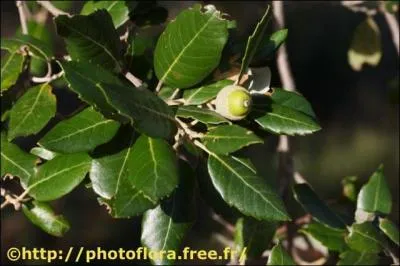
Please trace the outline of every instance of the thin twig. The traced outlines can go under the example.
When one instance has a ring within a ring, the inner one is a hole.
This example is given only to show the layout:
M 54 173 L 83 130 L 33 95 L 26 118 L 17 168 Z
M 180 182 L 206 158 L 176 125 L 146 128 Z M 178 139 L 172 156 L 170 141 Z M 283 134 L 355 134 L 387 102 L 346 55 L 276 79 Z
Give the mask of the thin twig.
M 37 1 L 37 3 L 46 9 L 55 17 L 60 16 L 58 15 L 63 15 L 72 16 L 69 13 L 59 9 L 53 5 L 50 1 Z
M 32 77 L 31 80 L 36 83 L 45 83 L 50 82 L 59 78 L 63 76 L 64 72 L 62 71 L 59 72 L 59 73 L 49 76 L 46 75 L 45 77 Z
M 25 3 L 22 1 L 16 1 L 16 7 L 17 5 L 20 21 L 21 26 L 22 34 L 27 35 L 28 33 L 27 23 L 27 19 L 24 7 Z
M 138 78 L 133 75 L 132 73 L 128 72 L 127 73 L 126 71 L 125 76 L 135 87 L 139 87 L 142 86 L 143 82 Z
M 157 93 L 160 91 L 163 84 L 164 83 L 160 80 L 158 83 L 156 88 L 155 91 Z
M 190 139 L 198 138 L 202 138 L 204 135 L 205 134 L 201 133 L 191 130 L 188 125 L 179 119 L 177 118 L 174 119 L 178 122 L 178 124 L 184 132 L 188 135 Z
M 356 12 L 365 13 L 366 15 L 373 16 L 377 14 L 377 10 L 375 9 L 370 9 L 365 6 L 360 6 L 360 4 L 362 4 L 366 1 L 349 1 L 345 0 L 347 1 L 340 1 L 340 4 L 344 7 L 348 9 L 353 12 Z

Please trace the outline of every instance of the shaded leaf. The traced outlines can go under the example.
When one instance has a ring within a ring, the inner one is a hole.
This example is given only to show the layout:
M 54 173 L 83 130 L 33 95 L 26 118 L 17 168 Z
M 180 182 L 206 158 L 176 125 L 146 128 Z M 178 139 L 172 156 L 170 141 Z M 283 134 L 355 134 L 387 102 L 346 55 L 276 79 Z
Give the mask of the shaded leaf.
M 119 37 L 115 29 L 111 18 L 107 11 L 103 10 L 98 10 L 88 16 L 78 15 L 71 17 L 64 15 L 58 16 L 55 20 L 58 34 L 65 38 L 68 52 L 73 60 L 82 61 L 88 61 L 101 66 L 107 69 L 119 72 L 121 71 L 122 52 Z
M 208 160 L 208 170 L 215 187 L 224 200 L 230 205 L 232 205 L 245 214 L 259 219 L 274 220 L 290 220 L 282 201 L 274 190 L 261 177 L 257 175 L 256 171 L 247 164 L 240 160 L 234 157 L 219 155 L 210 152 Z
M 198 88 L 184 90 L 183 97 L 185 101 L 185 105 L 199 105 L 207 102 L 215 98 L 220 90 L 226 86 L 231 85 L 235 82 L 231 80 L 221 80 L 209 85 L 202 86 Z
M 98 84 L 106 94 L 112 106 L 121 114 L 130 119 L 134 127 L 139 131 L 154 138 L 170 138 L 175 133 L 176 129 L 175 119 L 172 109 L 162 100 L 152 92 L 144 88 L 136 88 L 132 86 L 126 87 L 114 84 Z
M 36 157 L 30 154 L 23 151 L 16 145 L 7 141 L 5 134 L 2 131 L 1 136 L 1 176 L 8 174 L 19 177 L 22 184 L 25 188 L 30 178 L 33 174 L 35 165 Z
M 367 184 L 362 187 L 358 195 L 357 202 L 357 208 L 369 212 L 377 212 L 385 214 L 389 214 L 391 210 L 392 206 L 392 202 L 390 190 L 383 174 L 383 165 L 380 165 L 378 169 L 374 172 Z
M 35 174 L 29 180 L 27 190 L 31 196 L 40 201 L 50 201 L 62 197 L 70 192 L 82 182 L 90 168 L 91 159 L 86 153 L 74 153 L 76 154 L 60 155 L 40 166 Z
M 177 111 L 176 116 L 186 118 L 191 118 L 199 121 L 205 124 L 213 124 L 228 123 L 230 122 L 214 111 L 208 109 L 195 107 L 196 106 L 180 106 Z
M 176 158 L 175 154 L 170 145 L 165 140 L 150 138 L 142 134 L 137 140 L 132 148 L 128 149 L 119 155 L 112 158 L 119 161 L 114 163 L 110 160 L 100 162 L 101 167 L 110 167 L 105 174 L 112 173 L 112 176 L 93 176 L 93 165 L 92 168 L 92 181 L 95 177 L 99 183 L 106 179 L 107 181 L 100 186 L 109 187 L 101 193 L 114 197 L 108 203 L 112 209 L 111 214 L 117 218 L 128 217 L 137 215 L 155 206 L 160 199 L 169 195 L 175 188 L 178 184 L 178 172 Z M 116 179 L 116 186 L 111 182 Z M 113 193 L 115 186 L 115 192 Z
M 280 243 L 278 243 L 271 251 L 271 253 L 268 259 L 267 265 L 296 265 L 292 258 Z
M 97 112 L 91 107 L 89 107 L 70 118 L 59 123 L 46 134 L 38 143 L 45 148 L 56 152 L 65 153 L 73 153 L 93 150 L 96 147 L 111 140 L 116 133 L 120 125 L 118 122 L 109 119 L 105 119 L 101 114 Z
M 378 253 L 382 250 L 382 244 L 384 240 L 377 230 L 371 222 L 365 222 L 360 224 L 354 223 L 349 229 L 349 234 L 346 240 L 347 243 L 350 248 L 359 252 Z
M 17 49 L 6 56 L 1 58 L 1 94 L 15 84 L 20 74 L 22 73 L 24 64 L 24 56 L 21 55 Z
M 310 134 L 321 129 L 318 123 L 311 117 L 303 113 L 291 108 L 281 105 L 272 103 L 268 110 L 256 110 L 261 115 L 254 120 L 266 130 L 276 134 L 295 135 L 303 135 Z
M 294 189 L 294 195 L 297 201 L 302 205 L 304 209 L 312 215 L 314 219 L 323 224 L 329 226 L 333 228 L 344 229 L 345 225 L 338 215 L 337 215 L 326 205 L 324 201 L 321 200 L 311 187 L 305 183 L 300 184 L 296 184 L 293 189 Z
M 171 197 L 161 202 L 161 204 L 154 209 L 148 211 L 143 215 L 142 228 L 141 243 L 153 251 L 174 250 L 178 252 L 183 240 L 185 236 L 192 226 L 195 216 L 194 199 L 194 190 L 195 184 L 193 174 L 193 172 L 187 164 L 182 164 L 180 168 L 180 183 L 174 192 Z M 166 256 L 152 260 L 153 263 L 159 265 L 169 265 L 174 263 L 174 260 L 168 260 Z
M 32 223 L 40 228 L 47 233 L 54 236 L 58 237 L 62 237 L 70 228 L 69 222 L 61 215 L 56 215 L 49 204 L 45 203 L 46 202 L 32 201 L 33 207 L 29 207 L 23 203 L 22 210 L 25 215 Z
M 127 5 L 126 1 L 87 1 L 83 7 L 81 11 L 81 15 L 88 15 L 98 10 L 103 9 L 107 10 L 111 17 L 115 28 L 117 28 L 122 25 L 129 20 L 129 13 L 130 11 L 128 6 Z
M 345 252 L 340 254 L 340 259 L 337 264 L 338 265 L 378 265 L 379 259 L 378 255 L 373 253 L 363 252 L 359 252 L 351 250 L 349 250 Z
M 346 230 L 335 229 L 324 225 L 317 222 L 312 222 L 312 223 L 305 225 L 300 231 L 310 236 L 319 241 L 319 242 L 330 250 L 338 251 L 340 252 L 345 250 L 347 246 L 345 240 Z
M 348 52 L 348 59 L 349 63 L 353 70 L 357 71 L 361 70 L 364 64 L 368 64 L 372 66 L 378 65 L 381 59 L 382 55 L 381 47 L 380 32 L 378 26 L 372 17 L 367 17 L 364 21 L 359 24 L 355 30 L 352 42 L 350 48 Z
M 263 16 L 259 22 L 258 22 L 256 27 L 252 34 L 248 39 L 245 52 L 242 61 L 241 68 L 239 73 L 238 80 L 241 80 L 242 75 L 247 72 L 248 68 L 249 65 L 253 58 L 256 53 L 258 47 L 264 36 L 264 34 L 267 28 L 268 23 L 271 17 L 270 12 L 270 7 L 269 4 Z
M 159 80 L 172 87 L 179 88 L 186 88 L 195 85 L 209 75 L 218 64 L 221 57 L 222 50 L 228 38 L 228 25 L 227 20 L 223 19 L 221 13 L 216 10 L 214 6 L 210 5 L 205 6 L 206 11 L 202 13 L 200 5 L 195 5 L 194 7 L 183 11 L 172 21 L 169 24 L 158 40 L 154 54 L 154 66 L 155 72 Z
M 11 140 L 17 137 L 30 135 L 38 133 L 49 121 L 56 114 L 56 98 L 52 91 L 51 86 L 46 83 L 31 88 L 20 98 L 18 100 L 10 111 L 10 118 L 8 135 L 8 139 Z
M 94 66 L 93 64 L 81 62 L 66 62 L 62 64 L 67 80 L 70 85 L 72 90 L 78 93 L 83 100 L 93 105 L 100 110 L 108 117 L 115 118 L 124 122 L 131 121 L 138 130 L 143 132 L 152 137 L 160 137 L 169 138 L 176 130 L 173 112 L 161 99 L 145 88 L 136 88 L 129 84 L 123 83 L 110 73 L 99 66 Z
M 276 222 L 268 221 L 259 221 L 249 217 L 242 217 L 236 222 L 235 229 L 235 244 L 237 248 L 237 252 L 242 252 L 246 247 L 246 258 L 258 258 L 261 256 L 265 249 L 271 241 L 275 233 L 278 224 Z
M 287 37 L 288 33 L 288 29 L 282 29 L 272 33 L 272 35 L 268 38 L 264 38 L 261 42 L 258 49 L 257 50 L 255 55 L 253 61 L 258 61 L 272 57 L 273 53 L 277 51 L 279 48 L 285 41 Z
M 79 62 L 72 61 L 68 62 L 62 62 L 62 67 L 65 74 L 65 78 L 68 83 L 71 90 L 78 94 L 81 99 L 98 109 L 109 118 L 115 117 L 123 121 L 123 117 L 116 115 L 117 111 L 110 104 L 105 92 L 99 83 L 103 83 L 122 84 L 117 77 L 100 66 L 97 66 L 88 62 Z
M 399 231 L 396 225 L 388 219 L 386 218 L 380 218 L 379 221 L 379 228 L 394 242 L 399 246 Z
M 206 147 L 213 152 L 221 154 L 228 154 L 240 149 L 246 146 L 257 143 L 263 143 L 263 141 L 251 131 L 245 128 L 235 125 L 223 125 L 211 129 L 204 136 L 202 139 L 203 142 Z

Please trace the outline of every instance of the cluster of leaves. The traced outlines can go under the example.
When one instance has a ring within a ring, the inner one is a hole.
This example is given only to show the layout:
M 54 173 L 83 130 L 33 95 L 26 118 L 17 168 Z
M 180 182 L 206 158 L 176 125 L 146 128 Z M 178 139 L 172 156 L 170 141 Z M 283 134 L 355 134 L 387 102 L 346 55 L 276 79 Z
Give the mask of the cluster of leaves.
M 371 176 L 368 182 L 362 186 L 358 193 L 356 183 L 357 177 L 353 176 L 343 179 L 343 194 L 351 204 L 355 211 L 353 217 L 349 219 L 346 215 L 340 215 L 327 206 L 317 195 L 308 184 L 303 183 L 297 184 L 293 187 L 295 198 L 313 218 L 312 222 L 304 225 L 298 232 L 316 240 L 328 249 L 334 255 L 339 255 L 338 265 L 377 265 L 379 261 L 385 260 L 385 256 L 391 256 L 396 264 L 398 261 L 398 256 L 397 252 L 399 245 L 399 232 L 395 224 L 388 219 L 387 215 L 389 215 L 392 209 L 392 202 L 390 190 L 383 173 L 383 166 L 381 165 Z M 381 252 L 384 256 L 380 256 Z
M 148 27 L 159 21 L 148 19 L 159 8 L 122 1 L 87 1 L 79 15 L 60 15 L 54 18 L 57 34 L 65 40 L 67 55 L 57 56 L 48 42 L 37 36 L 19 34 L 12 38 L 1 40 L 1 48 L 9 53 L 1 61 L 1 86 L 2 100 L 11 102 L 2 112 L 1 153 L 1 175 L 18 177 L 24 192 L 16 199 L 23 202 L 22 210 L 32 222 L 51 235 L 63 236 L 70 226 L 63 216 L 55 214 L 49 203 L 69 193 L 89 176 L 91 188 L 115 219 L 143 215 L 142 244 L 154 250 L 178 250 L 184 237 L 195 220 L 195 198 L 199 193 L 213 208 L 220 204 L 224 204 L 239 214 L 237 241 L 242 247 L 247 246 L 250 233 L 254 235 L 255 230 L 264 230 L 258 235 L 271 239 L 279 223 L 291 219 L 277 190 L 262 177 L 248 158 L 243 156 L 242 148 L 264 142 L 259 134 L 307 135 L 320 129 L 315 114 L 306 99 L 297 93 L 275 88 L 270 94 L 254 96 L 254 104 L 250 114 L 243 120 L 233 123 L 215 112 L 213 101 L 220 90 L 235 81 L 228 79 L 218 79 L 214 75 L 221 65 L 232 64 L 223 54 L 229 54 L 228 37 L 235 24 L 213 6 L 195 6 L 183 11 L 167 25 L 155 44 L 139 34 L 142 27 Z M 245 75 L 255 56 L 271 58 L 273 53 L 286 38 L 286 30 L 279 31 L 266 38 L 265 34 L 270 14 L 269 8 L 249 38 L 243 54 L 238 77 Z M 320 224 L 313 224 L 303 232 L 326 234 L 321 226 L 332 226 L 328 234 L 344 236 L 345 224 L 333 214 L 320 213 L 319 201 L 308 186 L 301 184 L 294 188 L 299 200 Z M 56 82 L 66 82 L 68 88 L 78 96 L 82 104 L 72 115 L 49 128 L 57 110 L 57 103 L 61 101 L 52 93 Z M 347 243 L 352 250 L 344 253 L 342 260 L 365 255 L 359 246 L 360 230 L 372 231 L 373 223 L 351 226 Z M 43 83 L 33 79 L 27 80 L 34 72 L 34 59 L 50 70 Z M 33 135 L 42 136 L 28 153 L 16 144 L 21 139 Z M 272 251 L 270 263 L 277 264 L 285 252 L 279 243 Z M 128 80 L 132 73 L 145 81 L 139 86 L 134 86 Z M 266 246 L 253 245 L 250 254 L 259 255 Z M 395 230 L 385 219 L 380 227 L 386 233 Z M 207 163 L 208 175 L 195 179 L 196 175 L 202 168 Z M 121 40 L 118 31 L 127 24 L 127 37 Z M 371 258 L 379 252 L 378 247 L 367 254 Z M 378 196 L 376 205 L 380 208 L 382 198 Z M 60 70 L 58 74 L 51 73 L 52 68 Z M 387 214 L 390 209 L 387 205 L 382 213 Z M 374 212 L 382 209 L 361 208 Z M 168 261 L 154 261 L 154 263 L 171 263 Z M 27 87 L 21 93 L 20 86 Z M 368 191 L 359 194 L 371 195 Z

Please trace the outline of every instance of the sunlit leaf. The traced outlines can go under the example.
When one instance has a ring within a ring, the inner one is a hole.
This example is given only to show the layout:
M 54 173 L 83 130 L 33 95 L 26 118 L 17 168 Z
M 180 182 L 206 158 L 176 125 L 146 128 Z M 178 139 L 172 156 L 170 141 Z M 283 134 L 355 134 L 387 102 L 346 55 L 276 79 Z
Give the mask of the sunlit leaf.
M 195 5 L 193 8 L 187 9 L 181 12 L 174 20 L 170 22 L 165 30 L 161 35 L 157 43 L 154 54 L 154 66 L 155 72 L 159 80 L 172 87 L 179 88 L 186 88 L 195 85 L 206 77 L 219 63 L 221 56 L 222 50 L 228 38 L 228 25 L 227 20 L 223 19 L 221 13 L 215 9 L 212 5 L 205 6 L 206 11 L 202 12 L 200 5 Z
M 25 204 L 23 204 L 22 208 L 23 212 L 32 223 L 40 228 L 47 233 L 54 236 L 58 237 L 62 237 L 70 228 L 69 222 L 61 215 L 56 215 L 49 204 L 45 203 L 46 202 L 32 201 L 32 208 Z

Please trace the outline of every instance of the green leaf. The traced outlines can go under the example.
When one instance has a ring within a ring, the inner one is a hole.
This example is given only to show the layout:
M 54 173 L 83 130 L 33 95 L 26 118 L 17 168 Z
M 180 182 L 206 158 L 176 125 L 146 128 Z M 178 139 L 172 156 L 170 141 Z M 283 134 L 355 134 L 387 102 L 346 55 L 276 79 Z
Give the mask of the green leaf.
M 44 61 L 51 61 L 54 55 L 51 48 L 48 44 L 40 40 L 29 35 L 24 35 L 9 39 L 1 40 L 1 48 L 7 50 L 11 53 L 19 49 L 23 46 L 27 46 L 30 52 L 30 56 L 39 60 Z
M 105 92 L 99 84 L 100 82 L 105 83 L 122 84 L 117 77 L 100 66 L 97 66 L 88 62 L 79 62 L 71 61 L 69 62 L 62 62 L 62 67 L 65 74 L 65 78 L 68 83 L 71 90 L 78 94 L 81 99 L 98 109 L 109 118 L 116 117 L 120 120 L 121 116 L 116 115 L 116 111 L 109 102 Z
M 355 182 L 359 179 L 358 178 L 357 176 L 347 176 L 341 181 L 343 194 L 345 197 L 354 202 L 357 200 L 357 190 Z
M 59 154 L 52 151 L 46 149 L 42 147 L 33 147 L 30 151 L 30 153 L 41 158 L 45 160 L 51 160 Z
M 274 247 L 271 251 L 271 253 L 268 259 L 267 265 L 296 265 L 292 258 L 291 257 L 284 248 L 281 243 L 276 244 Z
M 81 11 L 81 15 L 88 15 L 98 10 L 103 9 L 107 10 L 111 17 L 115 28 L 117 28 L 122 25 L 129 20 L 129 9 L 125 1 L 87 1 L 83 7 Z
M 7 56 L 1 58 L 1 94 L 15 84 L 18 79 L 19 75 L 22 73 L 24 64 L 24 56 L 22 56 L 18 50 L 14 50 L 16 51 L 9 52 L 11 53 Z
M 230 122 L 214 111 L 208 109 L 195 107 L 196 106 L 180 106 L 177 111 L 176 116 L 186 118 L 191 118 L 199 121 L 205 124 L 213 124 L 228 123 Z
M 51 86 L 46 83 L 31 88 L 19 99 L 10 111 L 10 118 L 8 135 L 8 139 L 11 140 L 17 137 L 30 135 L 38 133 L 49 121 L 56 114 L 56 98 L 52 91 Z
M 38 143 L 45 148 L 56 152 L 65 153 L 73 153 L 93 150 L 96 147 L 111 140 L 116 133 L 120 125 L 118 122 L 109 119 L 105 119 L 101 114 L 97 112 L 91 107 L 89 107 L 70 118 L 59 123 L 46 134 Z
M 64 235 L 70 228 L 69 222 L 61 215 L 56 215 L 49 204 L 45 203 L 46 202 L 32 201 L 33 207 L 29 207 L 23 203 L 22 210 L 25 215 L 32 223 L 40 228 L 47 233 L 53 236 L 60 237 L 64 236 Z
M 195 199 L 194 195 L 195 180 L 193 176 L 193 172 L 187 164 L 183 164 L 180 168 L 180 183 L 178 187 L 174 192 L 171 197 L 161 202 L 161 204 L 154 209 L 148 211 L 144 214 L 142 222 L 142 230 L 141 241 L 142 245 L 154 251 L 174 251 L 178 252 L 183 240 L 185 236 L 192 226 L 195 219 L 195 207 L 194 209 Z M 160 265 L 167 265 L 174 264 L 174 260 L 169 260 L 166 255 L 162 258 L 158 258 L 151 260 L 153 264 Z
M 288 33 L 288 29 L 282 29 L 275 32 L 268 38 L 264 38 L 261 42 L 258 49 L 257 50 L 255 55 L 253 61 L 257 60 L 258 61 L 269 58 L 274 54 L 285 41 L 287 37 Z
M 208 132 L 202 139 L 203 142 L 206 147 L 213 152 L 221 154 L 228 154 L 240 149 L 246 146 L 257 143 L 263 143 L 263 141 L 251 131 L 245 128 L 235 125 L 223 125 L 210 129 Z
M 47 29 L 45 24 L 41 23 L 32 20 L 28 20 L 27 25 L 29 35 L 41 41 L 46 44 L 49 49 L 49 51 L 53 52 L 53 46 L 52 48 L 53 40 L 52 35 L 48 29 Z M 32 58 L 30 64 L 30 74 L 37 76 L 45 76 L 47 69 L 47 65 L 45 61 L 36 58 Z M 25 35 L 22 32 L 22 30 L 20 26 L 16 32 L 16 36 L 20 37 Z
M 171 99 L 171 98 L 173 95 L 176 89 L 172 88 L 173 87 L 164 86 L 160 91 L 158 94 L 159 97 L 165 101 L 169 99 Z
M 256 124 L 257 123 L 266 130 L 276 134 L 295 135 L 303 135 L 310 134 L 317 131 L 321 129 L 318 123 L 311 117 L 303 113 L 291 108 L 282 105 L 271 103 L 268 109 L 264 110 L 255 110 L 259 113 L 259 117 L 255 119 Z
M 400 245 L 399 240 L 399 231 L 396 225 L 388 219 L 386 218 L 380 218 L 379 221 L 379 228 L 394 242 L 399 246 Z
M 345 250 L 347 246 L 345 242 L 345 238 L 346 232 L 345 230 L 336 229 L 329 227 L 317 222 L 313 222 L 306 225 L 299 231 L 306 234 L 310 236 L 319 241 L 319 242 L 330 250 L 337 251 L 341 252 Z
M 378 65 L 380 61 L 382 56 L 381 39 L 379 28 L 373 18 L 368 16 L 364 21 L 359 24 L 355 30 L 352 42 L 348 52 L 348 59 L 349 63 L 353 70 L 357 71 L 361 70 L 364 64 L 368 64 L 372 66 Z
M 208 102 L 216 97 L 219 91 L 226 86 L 231 85 L 235 82 L 231 80 L 221 80 L 217 82 L 209 85 L 202 86 L 198 88 L 184 90 L 183 97 L 185 101 L 185 105 L 199 105 Z
M 122 115 L 129 118 L 137 130 L 149 136 L 157 138 L 164 138 L 168 139 L 176 132 L 176 124 L 173 111 L 169 106 L 152 92 L 144 88 L 136 88 L 132 86 L 124 86 L 113 84 L 98 84 L 106 94 L 112 106 Z
M 107 69 L 119 72 L 121 71 L 122 51 L 121 45 L 118 34 L 115 29 L 111 18 L 107 11 L 103 10 L 98 10 L 88 16 L 78 15 L 71 17 L 64 15 L 58 16 L 55 20 L 58 34 L 66 39 L 67 49 L 72 59 L 72 60 L 83 61 L 88 61 L 101 66 Z
M 245 52 L 242 61 L 241 68 L 239 73 L 238 80 L 240 80 L 243 74 L 247 72 L 248 68 L 248 67 L 254 56 L 256 52 L 258 47 L 264 36 L 264 34 L 267 28 L 268 23 L 271 17 L 270 12 L 270 7 L 269 4 L 263 16 L 259 22 L 258 22 L 256 27 L 252 34 L 248 39 Z
M 259 219 L 272 220 L 280 220 L 284 221 L 290 219 L 286 211 L 282 201 L 274 190 L 268 185 L 266 181 L 261 178 L 252 167 L 240 160 L 234 157 L 215 154 L 211 152 L 208 161 L 208 170 L 214 186 L 225 201 L 230 205 L 232 205 L 245 214 Z
M 16 145 L 7 141 L 5 134 L 2 131 L 1 136 L 1 176 L 8 174 L 19 177 L 22 184 L 25 188 L 28 183 L 28 181 L 33 174 L 36 160 L 36 157 L 30 154 L 23 151 Z
M 272 101 L 278 104 L 295 110 L 303 113 L 311 117 L 316 119 L 316 116 L 313 110 L 311 105 L 305 97 L 300 94 L 296 92 L 293 92 L 282 89 L 274 88 L 271 97 Z
M 268 245 L 271 241 L 274 235 L 278 224 L 276 222 L 268 221 L 259 221 L 254 219 L 250 217 L 242 217 L 236 222 L 235 229 L 235 241 L 237 252 L 242 252 L 246 247 L 246 258 L 259 258 L 262 254 Z
M 206 11 L 202 13 L 200 5 L 195 5 L 194 7 L 183 11 L 172 21 L 168 25 L 166 29 L 161 35 L 157 43 L 154 55 L 154 64 L 155 72 L 159 80 L 172 87 L 179 88 L 188 88 L 198 83 L 211 73 L 214 68 L 216 68 L 220 60 L 222 51 L 228 38 L 228 21 L 222 18 L 221 12 L 217 11 L 214 6 L 210 5 L 205 7 Z
M 297 201 L 302 205 L 304 209 L 312 215 L 314 219 L 323 224 L 332 227 L 332 228 L 343 229 L 345 228 L 345 225 L 341 219 L 326 205 L 324 201 L 322 201 L 310 186 L 310 185 L 304 183 L 300 184 L 296 184 L 293 189 L 294 189 L 294 195 Z
M 60 155 L 40 166 L 35 174 L 29 180 L 27 190 L 31 196 L 40 201 L 50 201 L 62 197 L 70 192 L 83 181 L 87 172 L 90 170 L 91 159 L 86 153 L 74 153 L 76 154 Z
M 337 264 L 338 265 L 378 265 L 379 259 L 378 255 L 373 253 L 363 252 L 359 252 L 351 250 L 345 252 L 340 254 L 340 259 Z
M 108 158 L 106 157 L 96 160 L 93 164 L 91 170 L 91 176 L 96 192 L 111 199 L 105 202 L 112 208 L 111 214 L 117 218 L 128 217 L 137 215 L 155 206 L 160 199 L 169 195 L 175 188 L 178 184 L 178 171 L 175 153 L 167 142 L 161 139 L 154 139 L 141 134 L 134 146 Z
M 115 76 L 98 66 L 89 63 L 79 62 L 64 62 L 63 67 L 67 80 L 70 85 L 72 90 L 78 93 L 82 99 L 94 106 L 103 112 L 106 116 L 111 118 L 115 117 L 119 120 L 126 121 L 131 121 L 138 130 L 143 132 L 150 136 L 168 138 L 172 135 L 176 129 L 174 117 L 172 110 L 158 97 L 151 92 L 141 87 L 137 89 L 131 85 L 120 82 Z M 116 117 L 116 112 L 118 112 L 118 116 Z
M 368 212 L 376 212 L 385 214 L 389 214 L 391 210 L 392 206 L 392 202 L 390 190 L 384 176 L 383 171 L 383 165 L 380 165 L 378 169 L 372 174 L 368 183 L 363 186 L 360 191 L 358 195 L 357 204 L 357 208 L 364 210 Z
M 347 243 L 350 248 L 359 252 L 378 253 L 382 250 L 382 244 L 384 240 L 375 227 L 371 222 L 365 222 L 360 224 L 354 223 L 349 229 L 349 234 L 346 240 Z

